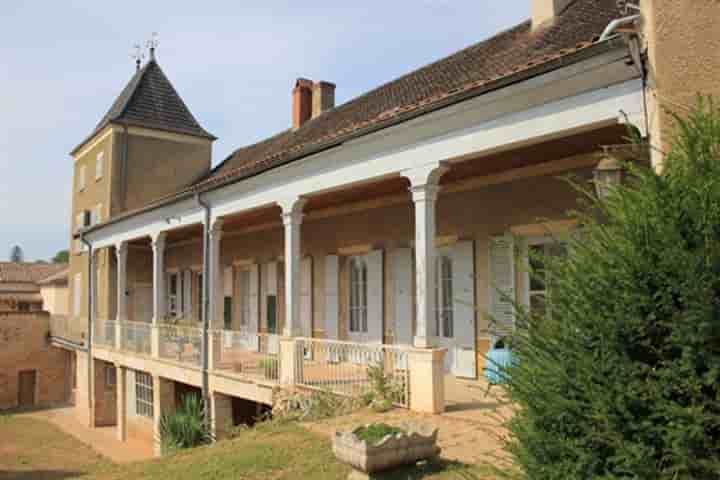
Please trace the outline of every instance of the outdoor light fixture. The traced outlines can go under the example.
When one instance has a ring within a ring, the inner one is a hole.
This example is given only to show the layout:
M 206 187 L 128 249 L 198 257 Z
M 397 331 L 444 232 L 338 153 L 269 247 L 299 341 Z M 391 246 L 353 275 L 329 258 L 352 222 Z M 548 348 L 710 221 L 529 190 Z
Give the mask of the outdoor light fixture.
M 600 161 L 593 172 L 595 188 L 597 194 L 600 199 L 605 199 L 614 188 L 622 184 L 624 178 L 625 170 L 620 157 L 627 156 L 628 145 L 617 145 L 613 146 L 603 146 L 603 153 Z

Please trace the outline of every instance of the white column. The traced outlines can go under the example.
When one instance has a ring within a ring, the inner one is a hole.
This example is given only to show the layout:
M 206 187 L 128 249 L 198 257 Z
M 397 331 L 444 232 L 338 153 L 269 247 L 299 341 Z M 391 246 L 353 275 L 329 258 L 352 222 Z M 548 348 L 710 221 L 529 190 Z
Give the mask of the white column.
M 213 223 L 209 233 L 208 270 L 209 308 L 208 319 L 209 329 L 222 329 L 223 325 L 222 290 L 222 269 L 220 265 L 220 261 L 221 257 L 220 252 L 223 220 L 219 217 Z
M 128 246 L 127 242 L 121 242 L 115 245 L 117 273 L 117 298 L 116 321 L 121 322 L 127 320 L 127 262 Z
M 439 178 L 448 169 L 439 162 L 433 164 L 402 172 L 411 181 L 410 189 L 415 210 L 415 255 L 416 277 L 416 327 L 414 345 L 421 348 L 427 348 L 435 346 L 437 341 L 437 326 L 435 321 L 436 257 L 435 239 L 436 233 L 436 201 L 439 188 L 438 184 Z
M 285 320 L 284 336 L 293 337 L 301 335 L 300 314 L 300 274 L 301 250 L 300 239 L 303 213 L 302 211 L 307 199 L 296 197 L 278 203 L 282 208 L 282 214 L 284 229 L 284 239 L 285 251 L 284 255 L 285 267 L 285 307 L 286 311 Z
M 153 265 L 153 317 L 152 321 L 153 325 L 158 325 L 164 319 L 166 310 L 165 272 L 164 265 L 164 256 L 166 232 L 159 232 L 152 235 Z

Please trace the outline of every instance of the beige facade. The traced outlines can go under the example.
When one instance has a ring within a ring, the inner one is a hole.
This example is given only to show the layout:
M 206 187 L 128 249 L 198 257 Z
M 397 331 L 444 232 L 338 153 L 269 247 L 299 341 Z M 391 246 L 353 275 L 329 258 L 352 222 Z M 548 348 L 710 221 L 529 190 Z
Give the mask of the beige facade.
M 68 315 L 68 291 L 69 289 L 67 283 L 62 284 L 55 284 L 41 285 L 40 290 L 40 294 L 42 298 L 43 305 L 43 309 L 52 315 Z
M 649 59 L 648 66 L 651 135 L 658 149 L 663 151 L 672 138 L 674 121 L 669 111 L 682 115 L 695 105 L 698 95 L 720 96 L 720 62 L 717 55 L 720 50 L 720 3 L 714 0 L 641 0 L 644 25 L 644 32 Z M 660 158 L 657 154 L 654 163 L 660 163 Z
M 42 312 L 20 313 L 0 313 L 0 410 L 18 407 L 45 406 L 69 401 L 72 394 L 72 352 L 51 346 L 48 340 L 49 318 L 47 314 Z

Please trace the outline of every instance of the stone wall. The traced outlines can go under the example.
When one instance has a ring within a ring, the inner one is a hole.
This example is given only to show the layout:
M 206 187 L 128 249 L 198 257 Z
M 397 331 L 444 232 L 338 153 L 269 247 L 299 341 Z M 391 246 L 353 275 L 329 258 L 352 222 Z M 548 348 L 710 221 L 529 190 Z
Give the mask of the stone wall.
M 14 312 L 10 313 L 0 313 L 0 410 L 18 407 L 20 372 L 35 371 L 34 405 L 48 405 L 69 401 L 72 392 L 71 375 L 71 361 L 73 352 L 52 346 L 48 340 L 49 324 L 49 314 L 41 312 L 22 313 Z

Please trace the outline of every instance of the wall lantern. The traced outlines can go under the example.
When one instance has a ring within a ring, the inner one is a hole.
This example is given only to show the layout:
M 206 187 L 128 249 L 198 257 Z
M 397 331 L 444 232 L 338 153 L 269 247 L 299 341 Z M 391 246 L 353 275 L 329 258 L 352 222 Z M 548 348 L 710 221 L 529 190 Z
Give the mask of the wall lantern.
M 619 145 L 615 146 L 603 146 L 603 154 L 593 173 L 596 192 L 600 199 L 605 199 L 613 189 L 622 184 L 625 176 L 625 169 L 621 159 L 627 156 L 628 145 Z

